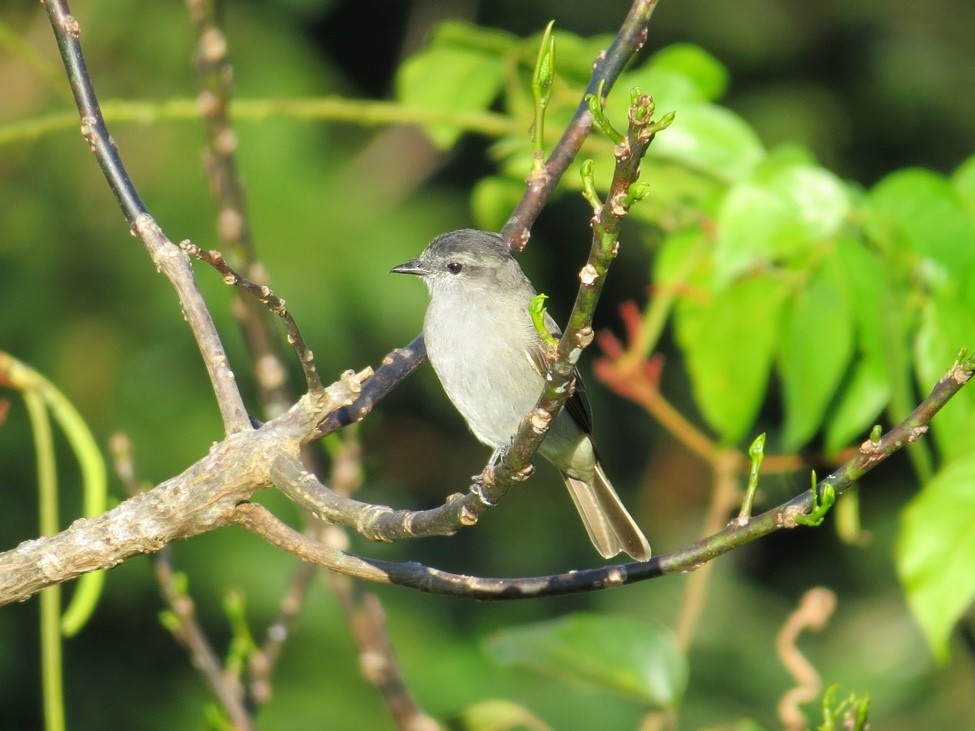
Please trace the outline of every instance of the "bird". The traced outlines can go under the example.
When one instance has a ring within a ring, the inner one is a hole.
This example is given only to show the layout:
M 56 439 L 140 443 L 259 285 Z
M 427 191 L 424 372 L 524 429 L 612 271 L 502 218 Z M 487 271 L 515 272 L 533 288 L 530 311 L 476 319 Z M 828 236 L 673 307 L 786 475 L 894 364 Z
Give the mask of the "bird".
M 498 453 L 511 442 L 521 420 L 533 409 L 541 393 L 547 371 L 546 346 L 535 327 L 528 307 L 537 293 L 500 235 L 471 228 L 444 233 L 431 241 L 418 257 L 390 269 L 392 273 L 420 276 L 431 295 L 423 321 L 423 335 L 428 358 L 448 398 L 462 416 L 475 437 Z M 595 549 L 606 560 L 624 552 L 641 563 L 652 557 L 649 542 L 621 501 L 603 469 L 592 434 L 591 410 L 581 376 L 575 369 L 573 391 L 537 451 L 558 469 Z M 555 321 L 545 313 L 545 328 L 555 337 L 562 335 Z

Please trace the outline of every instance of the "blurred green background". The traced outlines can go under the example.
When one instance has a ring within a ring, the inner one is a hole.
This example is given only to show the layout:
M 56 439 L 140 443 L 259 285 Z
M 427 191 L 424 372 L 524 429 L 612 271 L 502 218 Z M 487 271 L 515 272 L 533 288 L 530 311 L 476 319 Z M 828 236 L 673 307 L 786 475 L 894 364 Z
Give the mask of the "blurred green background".
M 102 445 L 117 430 L 133 439 L 139 477 L 154 484 L 184 469 L 223 434 L 206 377 L 173 295 L 127 228 L 74 123 L 69 130 L 0 144 L 0 346 L 44 373 L 78 406 Z M 765 144 L 800 141 L 838 174 L 868 185 L 896 168 L 920 164 L 947 173 L 971 153 L 975 139 L 975 63 L 970 38 L 975 8 L 969 0 L 862 2 L 664 2 L 651 20 L 648 52 L 678 40 L 701 44 L 729 67 L 732 79 L 726 104 L 753 124 Z M 419 331 L 426 296 L 419 284 L 388 276 L 389 267 L 414 256 L 436 233 L 473 224 L 467 199 L 473 185 L 492 170 L 485 139 L 469 136 L 449 155 L 436 151 L 416 128 L 306 122 L 276 117 L 235 123 L 258 252 L 310 343 L 325 377 L 379 363 L 384 354 Z M 969 728 L 975 725 L 975 662 L 960 643 L 947 665 L 935 665 L 901 598 L 890 556 L 897 513 L 914 489 L 905 460 L 892 459 L 862 489 L 864 523 L 873 540 L 863 548 L 841 545 L 830 528 L 770 537 L 718 561 L 690 657 L 691 677 L 679 720 L 682 729 L 730 724 L 745 716 L 775 727 L 775 703 L 791 684 L 774 655 L 774 634 L 805 589 L 823 583 L 839 593 L 839 608 L 826 632 L 802 640 L 825 680 L 872 696 L 875 728 Z M 584 36 L 616 32 L 628 2 L 323 2 L 278 0 L 227 4 L 225 21 L 239 98 L 327 96 L 390 98 L 394 69 L 441 19 L 460 18 L 528 36 L 549 22 Z M 498 665 L 483 644 L 499 629 L 588 608 L 673 625 L 686 577 L 671 577 L 609 592 L 525 603 L 482 604 L 380 586 L 393 641 L 408 683 L 427 712 L 443 719 L 484 698 L 506 697 L 529 708 L 554 728 L 636 729 L 644 710 L 637 702 Z M 71 728 L 202 728 L 205 689 L 181 650 L 156 620 L 161 604 L 147 559 L 133 559 L 108 574 L 105 598 L 89 628 L 66 644 L 66 694 Z M 362 498 L 405 507 L 431 506 L 463 486 L 486 457 L 423 366 L 362 426 L 367 479 Z M 380 546 L 355 541 L 355 550 L 371 556 L 421 561 L 449 570 L 489 576 L 542 574 L 595 564 L 595 557 L 554 472 L 545 466 L 528 489 L 517 489 L 475 528 L 453 538 Z M 660 553 L 697 538 L 707 505 L 708 474 L 634 407 L 590 380 L 597 430 L 609 473 Z M 100 98 L 155 101 L 196 96 L 192 25 L 182 3 L 95 0 L 72 3 Z M 260 720 L 265 729 L 393 727 L 374 690 L 361 679 L 348 630 L 333 595 L 319 581 L 309 597 Z M 124 160 L 150 210 L 170 237 L 215 247 L 214 208 L 200 162 L 204 138 L 199 121 L 164 118 L 112 126 Z M 203 622 L 219 645 L 228 637 L 219 599 L 228 587 L 241 587 L 256 631 L 271 621 L 295 561 L 235 528 L 174 545 L 175 563 L 186 573 Z M 0 127 L 71 107 L 46 15 L 34 4 L 3 4 L 0 21 L 42 58 L 35 63 L 0 45 Z M 582 200 L 564 198 L 543 212 L 523 264 L 559 319 L 568 311 L 574 276 L 588 245 L 588 213 Z M 36 600 L 0 609 L 0 718 L 7 729 L 40 727 Z M 20 399 L 5 392 L 13 406 L 0 431 L 0 549 L 36 535 L 35 469 L 27 419 Z M 630 246 L 610 281 L 596 326 L 618 330 L 617 303 L 645 300 L 650 254 Z M 248 398 L 254 403 L 244 350 L 227 308 L 231 295 L 215 274 L 196 268 Z M 672 358 L 664 380 L 671 400 L 692 413 L 679 363 Z M 807 487 L 804 477 L 763 482 L 767 506 Z M 78 513 L 77 474 L 64 459 L 62 515 Z M 297 525 L 297 511 L 282 498 L 267 496 L 276 512 Z

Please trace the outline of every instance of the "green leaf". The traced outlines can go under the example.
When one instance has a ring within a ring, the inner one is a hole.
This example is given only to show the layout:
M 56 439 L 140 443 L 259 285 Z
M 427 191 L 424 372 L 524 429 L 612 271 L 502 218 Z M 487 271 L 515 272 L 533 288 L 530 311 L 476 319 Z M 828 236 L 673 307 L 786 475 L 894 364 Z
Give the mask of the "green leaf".
M 883 363 L 875 359 L 864 357 L 855 364 L 837 399 L 838 405 L 827 421 L 824 447 L 826 454 L 836 454 L 871 427 L 878 419 L 890 397 L 890 388 Z
M 583 37 L 556 27 L 553 33 L 555 40 L 558 60 L 556 72 L 560 75 L 564 75 L 569 82 L 584 88 L 590 80 L 594 61 L 609 48 L 615 38 L 611 35 L 605 34 Z M 538 46 L 538 38 L 529 39 L 529 50 L 533 58 Z
M 652 275 L 655 289 L 661 290 L 667 295 L 679 290 L 686 295 L 688 290 L 698 285 L 709 282 L 707 263 L 707 236 L 701 227 L 692 227 L 673 233 L 665 239 L 654 260 Z
M 963 200 L 970 216 L 975 217 L 975 156 L 973 156 L 960 165 L 952 177 L 952 184 L 955 190 Z
M 471 705 L 462 711 L 459 718 L 463 731 L 504 731 L 510 729 L 526 729 L 530 731 L 551 731 L 550 727 L 527 709 L 509 700 L 495 698 L 481 701 Z
M 808 165 L 764 164 L 754 180 L 740 183 L 731 188 L 721 208 L 718 219 L 718 244 L 716 252 L 716 274 L 719 283 L 726 282 L 758 263 L 788 261 L 837 234 L 849 216 L 852 205 L 845 186 L 838 178 L 822 168 Z
M 649 60 L 647 66 L 653 69 L 678 74 L 690 81 L 705 101 L 715 101 L 724 95 L 730 77 L 727 70 L 716 58 L 700 47 L 689 43 L 678 43 L 666 47 L 655 53 Z M 656 101 L 657 90 L 651 86 L 645 86 L 645 91 L 653 95 Z
M 854 314 L 849 282 L 838 255 L 829 255 L 812 275 L 806 286 L 801 287 L 789 303 L 783 317 L 779 351 L 779 364 L 785 408 L 785 420 L 782 439 L 784 448 L 789 451 L 796 451 L 813 437 L 821 425 L 827 408 L 850 361 L 854 343 Z
M 696 403 L 707 421 L 727 444 L 739 443 L 751 429 L 766 392 L 782 307 L 789 290 L 783 282 L 769 277 L 755 277 L 734 282 L 717 293 L 696 290 L 680 300 L 676 309 L 676 337 L 686 359 Z
M 471 196 L 471 206 L 473 218 L 479 229 L 490 231 L 499 231 L 503 226 L 524 192 L 525 184 L 505 177 L 490 176 L 483 178 L 477 182 Z
M 766 152 L 753 129 L 737 115 L 724 108 L 706 104 L 690 105 L 680 107 L 676 120 L 666 133 L 659 136 L 649 148 L 648 157 L 678 160 L 725 181 L 739 180 L 749 177 Z
M 952 364 L 959 350 L 964 347 L 971 351 L 975 350 L 975 316 L 966 309 L 962 308 L 956 300 L 935 292 L 924 305 L 919 329 L 915 341 L 915 358 L 919 390 L 925 394 Z M 931 428 L 938 447 L 948 459 L 975 451 L 975 394 L 968 388 L 962 390 L 932 418 Z
M 914 269 L 925 279 L 937 283 L 945 277 L 956 283 L 968 283 L 975 260 L 975 224 L 959 194 L 944 177 L 927 170 L 913 169 L 894 173 L 877 184 L 870 192 L 866 209 L 865 227 L 871 237 L 890 251 L 901 249 L 908 251 L 918 259 L 921 266 Z
M 897 549 L 897 568 L 911 609 L 936 657 L 942 660 L 947 658 L 949 637 L 955 623 L 975 598 L 975 454 L 970 454 L 945 467 L 906 508 L 903 515 Z
M 504 64 L 500 56 L 460 47 L 435 47 L 425 49 L 406 60 L 399 68 L 396 79 L 397 98 L 404 103 L 436 110 L 449 110 L 471 112 L 485 110 L 497 96 L 502 87 L 504 76 Z M 434 143 L 442 148 L 450 148 L 462 134 L 460 128 L 449 124 L 432 124 L 424 127 Z
M 749 182 L 733 185 L 725 198 L 719 212 L 717 222 L 718 237 L 714 255 L 716 286 L 722 286 L 758 265 L 770 263 L 777 258 L 778 241 L 795 237 L 798 233 L 798 221 L 793 208 L 783 196 L 765 186 Z
M 528 668 L 559 680 L 580 683 L 635 698 L 653 707 L 672 708 L 677 705 L 686 685 L 688 672 L 685 658 L 675 645 L 670 632 L 649 623 L 623 617 L 581 613 L 503 631 L 488 641 L 489 650 L 499 662 Z
M 850 376 L 836 400 L 837 408 L 828 418 L 826 429 L 826 452 L 834 453 L 847 446 L 851 440 L 866 431 L 874 424 L 890 398 L 890 384 L 885 360 L 888 356 L 883 329 L 888 313 L 884 306 L 885 298 L 884 289 L 891 286 L 881 258 L 856 238 L 846 236 L 838 241 L 836 252 L 842 262 L 853 299 L 853 310 L 856 320 L 856 359 Z
M 650 66 L 642 66 L 621 75 L 615 88 L 628 90 L 637 88 L 653 97 L 657 109 L 664 111 L 681 108 L 684 104 L 700 104 L 708 101 L 692 79 L 676 71 Z
M 516 52 L 525 45 L 526 41 L 510 33 L 494 28 L 489 28 L 461 21 L 448 20 L 438 25 L 428 47 L 453 47 L 470 50 L 477 50 L 498 56 Z M 525 49 L 532 60 L 538 41 L 531 40 L 532 47 Z
M 852 207 L 849 194 L 844 183 L 832 173 L 821 167 L 810 165 L 788 165 L 768 176 L 766 183 L 777 191 L 792 204 L 801 222 L 804 234 L 815 241 L 835 236 L 846 222 Z

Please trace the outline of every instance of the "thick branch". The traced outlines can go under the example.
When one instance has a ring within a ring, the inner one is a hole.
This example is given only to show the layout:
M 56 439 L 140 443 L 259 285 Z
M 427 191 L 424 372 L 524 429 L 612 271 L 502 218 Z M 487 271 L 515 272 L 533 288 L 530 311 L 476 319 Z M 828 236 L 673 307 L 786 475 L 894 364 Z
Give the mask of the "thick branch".
M 250 429 L 230 435 L 212 447 L 209 453 L 182 473 L 94 518 L 79 519 L 61 533 L 24 542 L 16 548 L 0 554 L 0 604 L 23 600 L 44 587 L 63 582 L 94 570 L 113 567 L 133 555 L 151 553 L 176 540 L 200 534 L 231 522 L 235 507 L 260 489 L 270 486 L 269 467 L 279 454 L 297 456 L 299 448 L 327 412 L 352 402 L 368 370 L 356 377 L 350 373 L 330 386 L 316 399 L 306 396 L 287 413 L 256 430 Z

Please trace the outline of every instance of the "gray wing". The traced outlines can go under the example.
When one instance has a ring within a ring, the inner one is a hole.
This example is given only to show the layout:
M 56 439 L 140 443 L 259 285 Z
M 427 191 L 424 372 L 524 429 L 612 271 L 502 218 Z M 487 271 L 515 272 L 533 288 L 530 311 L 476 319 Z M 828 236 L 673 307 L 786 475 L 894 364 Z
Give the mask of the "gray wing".
M 592 429 L 592 417 L 590 405 L 583 380 L 579 371 L 576 367 L 573 371 L 574 381 L 574 390 L 566 402 L 565 409 L 572 418 L 585 434 L 591 435 Z M 543 375 L 547 372 L 548 364 L 545 355 L 546 347 L 540 338 L 531 352 L 532 362 L 538 372 Z M 556 338 L 561 337 L 562 331 L 551 316 L 546 313 L 544 321 L 547 331 Z

